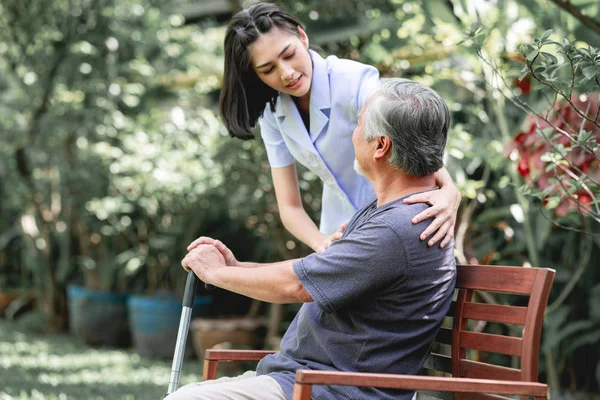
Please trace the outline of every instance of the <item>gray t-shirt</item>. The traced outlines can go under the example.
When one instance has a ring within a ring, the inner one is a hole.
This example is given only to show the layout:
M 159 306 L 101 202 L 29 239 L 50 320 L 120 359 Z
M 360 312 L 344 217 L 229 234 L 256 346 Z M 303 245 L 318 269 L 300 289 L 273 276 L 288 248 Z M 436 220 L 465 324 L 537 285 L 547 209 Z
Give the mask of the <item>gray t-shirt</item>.
M 366 205 L 353 216 L 341 240 L 334 242 L 326 252 L 313 254 L 293 264 L 295 274 L 315 301 L 303 305 L 282 339 L 280 352 L 262 359 L 257 368 L 257 375 L 269 374 L 280 384 L 288 399 L 292 398 L 295 371 L 299 369 L 404 374 L 419 374 L 428 352 L 429 348 L 450 305 L 455 284 L 456 269 L 452 243 L 441 250 L 438 246 L 429 247 L 419 236 L 431 220 L 412 225 L 411 219 L 428 206 L 423 204 L 408 205 L 397 199 L 378 208 L 376 200 Z M 410 399 L 414 392 L 343 386 L 314 386 L 312 398 L 321 400 L 356 399 Z

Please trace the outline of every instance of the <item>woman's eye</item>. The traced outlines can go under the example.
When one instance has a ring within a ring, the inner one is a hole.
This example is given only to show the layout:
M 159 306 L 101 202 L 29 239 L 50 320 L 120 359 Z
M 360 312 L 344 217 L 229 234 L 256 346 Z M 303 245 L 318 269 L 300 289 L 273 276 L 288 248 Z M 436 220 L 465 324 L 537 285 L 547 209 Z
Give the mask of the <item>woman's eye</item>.
M 293 52 L 289 55 L 284 58 L 286 59 L 290 59 L 294 57 L 295 53 L 295 51 Z
M 270 74 L 274 69 L 274 67 L 271 67 L 271 68 L 263 72 L 265 75 Z

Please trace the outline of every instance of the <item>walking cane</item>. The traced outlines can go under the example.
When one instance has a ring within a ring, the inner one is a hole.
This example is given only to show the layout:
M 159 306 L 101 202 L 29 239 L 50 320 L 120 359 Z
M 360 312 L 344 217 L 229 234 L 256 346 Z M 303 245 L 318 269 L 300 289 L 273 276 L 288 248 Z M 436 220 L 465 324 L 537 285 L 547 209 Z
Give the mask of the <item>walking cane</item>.
M 199 279 L 196 276 L 194 272 L 190 269 L 188 272 L 183 299 L 182 310 L 175 349 L 170 380 L 167 393 L 165 397 L 174 392 L 178 389 L 180 376 L 184 355 L 186 345 L 186 341 L 189 329 L 195 294 Z

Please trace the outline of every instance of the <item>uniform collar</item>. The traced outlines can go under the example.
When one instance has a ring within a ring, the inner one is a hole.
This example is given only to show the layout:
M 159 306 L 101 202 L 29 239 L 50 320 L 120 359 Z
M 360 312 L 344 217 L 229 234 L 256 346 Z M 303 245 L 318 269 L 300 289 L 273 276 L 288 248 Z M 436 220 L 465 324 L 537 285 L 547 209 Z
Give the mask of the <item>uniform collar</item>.
M 327 69 L 327 63 L 319 54 L 314 51 L 309 49 L 313 63 L 313 73 L 311 89 L 311 107 L 314 107 L 320 110 L 331 109 L 331 94 L 329 80 L 329 75 Z

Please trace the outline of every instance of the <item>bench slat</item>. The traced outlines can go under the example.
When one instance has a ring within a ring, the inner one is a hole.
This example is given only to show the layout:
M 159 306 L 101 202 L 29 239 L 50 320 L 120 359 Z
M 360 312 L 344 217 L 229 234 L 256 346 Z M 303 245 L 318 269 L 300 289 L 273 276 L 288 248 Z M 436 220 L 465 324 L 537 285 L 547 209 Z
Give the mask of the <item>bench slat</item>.
M 460 376 L 469 378 L 482 379 L 514 380 L 515 381 L 521 380 L 521 370 L 517 369 L 494 365 L 470 360 L 462 359 L 459 363 Z
M 462 317 L 475 320 L 497 322 L 524 325 L 527 311 L 527 307 L 488 304 L 480 303 L 465 303 L 463 307 Z
M 461 331 L 460 334 L 459 346 L 463 348 L 473 349 L 509 355 L 519 356 L 521 355 L 522 339 L 518 338 L 498 335 L 465 331 Z
M 508 293 L 525 294 L 530 294 L 536 277 L 537 272 L 537 268 L 511 267 L 503 267 L 472 265 L 458 265 L 457 282 L 456 287 L 461 289 L 478 290 L 485 290 Z

